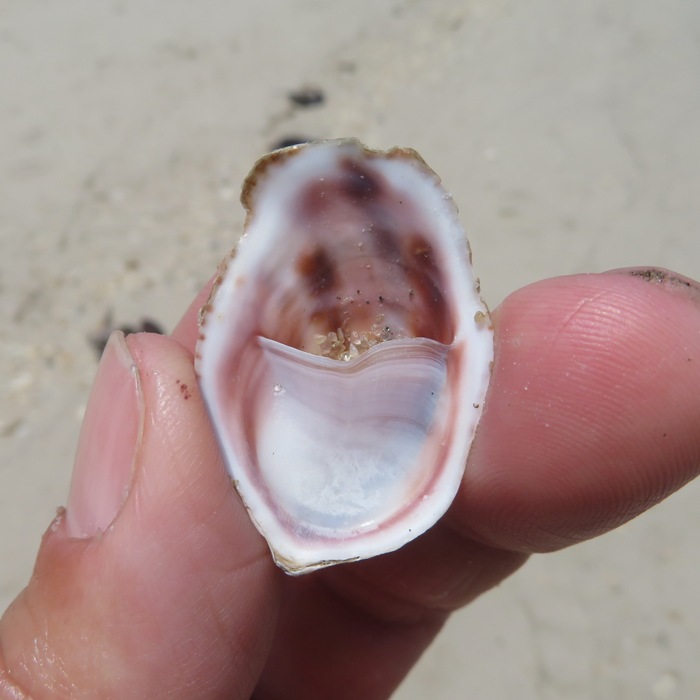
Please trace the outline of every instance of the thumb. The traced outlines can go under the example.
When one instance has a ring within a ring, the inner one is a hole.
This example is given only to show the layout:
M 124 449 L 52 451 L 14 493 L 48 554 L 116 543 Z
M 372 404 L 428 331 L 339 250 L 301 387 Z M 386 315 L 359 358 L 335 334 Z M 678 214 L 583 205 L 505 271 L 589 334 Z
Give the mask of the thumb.
M 84 418 L 67 508 L 61 511 L 44 535 L 31 580 L 0 621 L 0 698 L 135 698 L 248 697 L 254 687 L 270 644 L 277 610 L 277 577 L 263 540 L 256 534 L 225 473 L 194 378 L 191 355 L 172 339 L 153 335 L 124 336 L 115 332 L 105 349 Z

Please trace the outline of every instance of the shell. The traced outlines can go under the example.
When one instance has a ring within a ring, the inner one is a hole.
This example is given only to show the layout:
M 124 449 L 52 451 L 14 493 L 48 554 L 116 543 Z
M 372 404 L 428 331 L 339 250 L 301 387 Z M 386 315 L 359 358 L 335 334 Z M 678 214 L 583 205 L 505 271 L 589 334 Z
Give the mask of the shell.
M 454 205 L 435 174 L 414 150 L 395 148 L 385 152 L 370 150 L 354 139 L 312 143 L 276 151 L 259 160 L 244 183 L 241 200 L 247 211 L 246 229 L 230 259 L 223 264 L 211 296 L 200 316 L 200 336 L 195 359 L 201 388 L 234 483 L 256 527 L 267 540 L 277 564 L 292 575 L 395 550 L 425 531 L 446 512 L 459 487 L 487 388 L 493 351 L 493 330 L 472 271 L 470 251 Z

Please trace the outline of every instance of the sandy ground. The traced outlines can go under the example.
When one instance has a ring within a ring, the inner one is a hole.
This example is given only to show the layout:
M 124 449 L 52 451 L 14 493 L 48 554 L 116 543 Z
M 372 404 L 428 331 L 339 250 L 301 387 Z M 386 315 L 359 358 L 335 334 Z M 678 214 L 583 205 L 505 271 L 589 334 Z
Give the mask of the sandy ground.
M 0 9 L 0 534 L 0 606 L 15 596 L 28 577 L 40 534 L 65 498 L 80 419 L 97 361 L 89 340 L 110 311 L 118 324 L 153 318 L 169 330 L 241 230 L 238 184 L 256 158 L 287 136 L 324 137 L 356 135 L 371 146 L 411 145 L 442 175 L 461 208 L 487 301 L 494 306 L 516 287 L 542 277 L 635 264 L 662 265 L 700 279 L 700 4 L 695 0 L 589 0 L 585 2 L 495 0 L 285 1 L 163 0 L 6 0 Z M 455 617 L 395 697 L 399 698 L 576 699 L 700 698 L 700 558 L 698 548 L 700 482 L 617 532 L 569 551 L 537 558 L 516 576 Z M 324 105 L 305 109 L 291 106 L 288 91 L 317 85 L 327 96 Z

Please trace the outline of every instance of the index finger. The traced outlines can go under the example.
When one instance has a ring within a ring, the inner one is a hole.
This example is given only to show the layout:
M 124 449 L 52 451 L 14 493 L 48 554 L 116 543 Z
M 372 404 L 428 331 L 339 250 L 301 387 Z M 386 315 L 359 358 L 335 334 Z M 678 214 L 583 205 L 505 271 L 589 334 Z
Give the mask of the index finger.
M 663 270 L 624 270 L 602 275 L 584 275 L 543 281 L 514 293 L 496 313 L 497 356 L 485 411 L 459 496 L 451 512 L 460 532 L 496 547 L 528 552 L 552 550 L 598 535 L 638 515 L 698 474 L 700 462 L 700 291 L 694 282 Z

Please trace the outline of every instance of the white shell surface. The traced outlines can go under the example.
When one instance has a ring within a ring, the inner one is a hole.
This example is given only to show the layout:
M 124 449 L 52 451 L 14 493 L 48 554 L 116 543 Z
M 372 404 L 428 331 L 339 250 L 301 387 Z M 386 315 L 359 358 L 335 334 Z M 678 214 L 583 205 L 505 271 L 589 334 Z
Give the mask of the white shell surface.
M 276 562 L 289 573 L 302 573 L 340 562 L 362 559 L 396 549 L 431 527 L 449 507 L 459 486 L 488 385 L 493 350 L 492 325 L 472 274 L 469 247 L 451 199 L 426 163 L 412 150 L 371 151 L 353 139 L 313 143 L 276 152 L 260 160 L 244 183 L 242 201 L 248 212 L 246 231 L 220 275 L 202 317 L 196 364 L 203 394 L 235 484 L 258 530 L 266 537 Z

